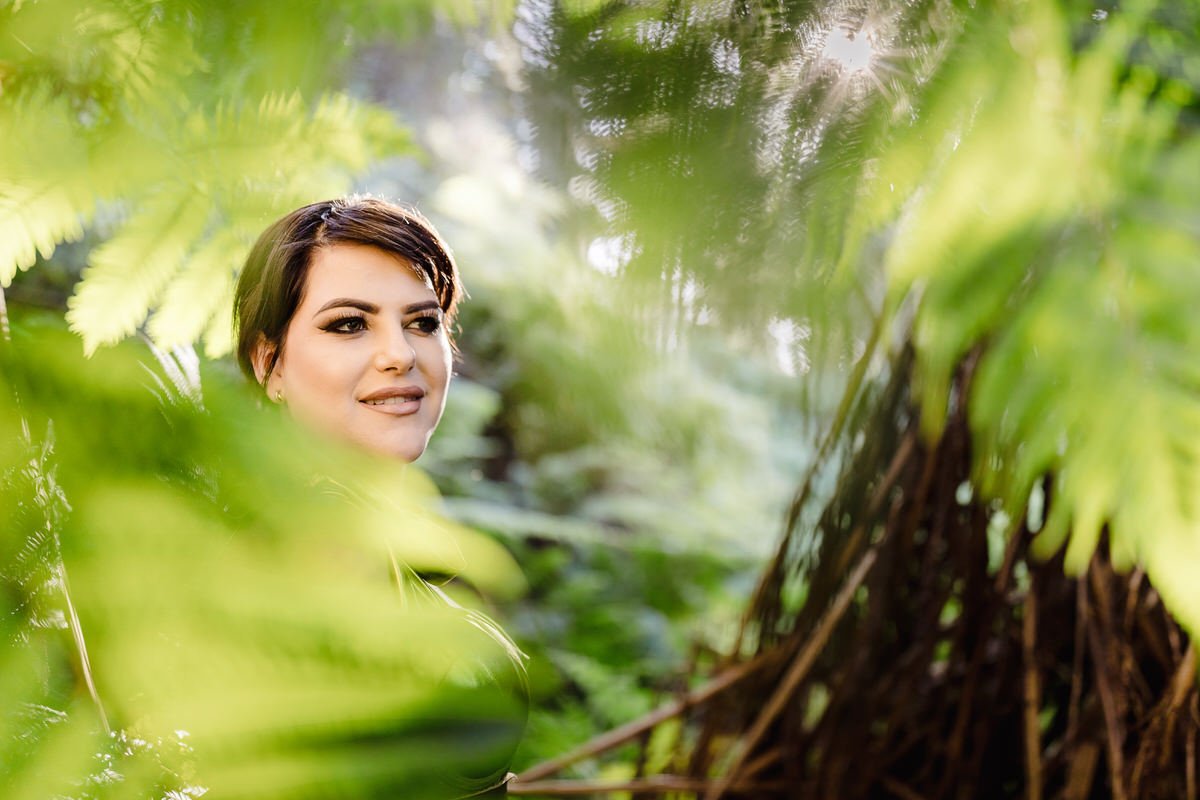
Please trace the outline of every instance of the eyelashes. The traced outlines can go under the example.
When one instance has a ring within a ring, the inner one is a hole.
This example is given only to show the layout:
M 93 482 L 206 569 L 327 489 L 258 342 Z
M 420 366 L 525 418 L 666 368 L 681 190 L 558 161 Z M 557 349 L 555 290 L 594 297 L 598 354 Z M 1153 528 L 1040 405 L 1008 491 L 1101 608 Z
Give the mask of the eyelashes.
M 346 315 L 330 321 L 320 326 L 321 331 L 343 334 L 357 333 L 367 329 L 365 318 L 360 315 Z
M 413 319 L 409 324 L 416 327 L 420 332 L 431 335 L 435 334 L 442 329 L 442 317 L 440 313 L 433 312 L 424 313 Z
M 321 330 L 327 332 L 346 335 L 359 333 L 368 329 L 367 319 L 363 316 L 358 314 L 350 314 L 336 318 L 319 326 Z M 439 332 L 443 326 L 441 313 L 437 311 L 431 311 L 419 315 L 405 324 L 405 329 L 414 329 L 425 335 L 433 335 Z

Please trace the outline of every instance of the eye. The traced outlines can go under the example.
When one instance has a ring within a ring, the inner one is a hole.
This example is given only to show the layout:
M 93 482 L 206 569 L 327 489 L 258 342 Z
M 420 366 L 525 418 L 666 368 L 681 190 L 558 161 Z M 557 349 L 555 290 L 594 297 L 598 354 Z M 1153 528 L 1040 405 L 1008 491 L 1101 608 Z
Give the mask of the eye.
M 358 333 L 366 330 L 366 321 L 363 317 L 356 315 L 349 315 L 334 320 L 322 326 L 322 330 L 333 333 L 346 334 Z
M 409 325 L 422 333 L 429 335 L 436 334 L 442 327 L 442 319 L 440 313 L 424 314 L 412 320 Z

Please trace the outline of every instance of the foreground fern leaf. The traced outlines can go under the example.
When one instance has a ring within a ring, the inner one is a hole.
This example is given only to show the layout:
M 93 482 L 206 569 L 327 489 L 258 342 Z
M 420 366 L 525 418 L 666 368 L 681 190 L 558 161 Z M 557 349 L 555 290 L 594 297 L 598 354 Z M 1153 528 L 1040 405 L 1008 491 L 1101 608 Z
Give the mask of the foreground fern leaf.
M 236 231 L 228 227 L 213 233 L 209 239 L 188 257 L 177 276 L 167 284 L 157 310 L 148 322 L 147 331 L 154 342 L 163 347 L 190 344 L 201 339 L 213 318 L 227 319 L 220 311 L 231 305 L 236 272 L 241 266 L 249 249 L 245 236 L 239 237 Z M 146 308 L 140 308 L 138 313 L 144 313 Z
M 521 676 L 505 642 L 489 633 L 485 618 L 443 602 L 425 602 L 419 581 L 399 596 L 390 565 L 460 576 L 480 587 L 509 592 L 520 586 L 519 571 L 501 548 L 439 518 L 424 502 L 430 486 L 418 476 L 312 441 L 216 378 L 208 380 L 207 412 L 159 403 L 143 385 L 144 369 L 126 348 L 104 351 L 84 362 L 73 337 L 51 329 L 18 327 L 15 345 L 0 352 L 5 382 L 0 413 L 0 555 L 26 550 L 52 518 L 55 546 L 41 560 L 60 558 L 86 642 L 88 670 L 66 630 L 36 626 L 29 582 L 5 569 L 0 618 L 0 751 L 5 754 L 0 790 L 5 797 L 131 797 L 203 787 L 228 798 L 375 796 L 454 798 L 501 778 L 522 721 Z M 38 445 L 54 430 L 51 464 L 62 501 L 49 516 L 39 512 L 51 499 L 19 475 L 28 453 L 21 417 Z M 83 675 L 94 681 L 97 703 L 89 701 Z
M 1029 493 L 1044 476 L 1051 476 L 1052 512 L 1036 543 L 1044 557 L 1066 545 L 1065 568 L 1076 574 L 1087 566 L 1104 531 L 1110 533 L 1113 562 L 1120 569 L 1142 564 L 1174 612 L 1192 632 L 1200 631 L 1200 506 L 1195 502 L 1200 485 L 1200 331 L 1195 310 L 1200 304 L 1200 239 L 1191 220 L 1200 210 L 1193 184 L 1200 171 L 1200 146 L 1178 117 L 1178 88 L 1158 86 L 1143 72 L 1123 80 L 1124 65 L 1140 29 L 1137 17 L 1117 17 L 1080 51 L 1073 50 L 1068 18 L 1048 8 L 1028 8 L 1006 20 L 974 18 L 923 118 L 882 161 L 883 186 L 892 191 L 902 173 L 913 177 L 888 258 L 889 281 L 894 295 L 920 294 L 915 330 L 926 430 L 936 435 L 949 405 L 953 373 L 970 349 L 983 352 L 969 402 L 977 446 L 977 476 L 985 493 L 1002 498 L 1012 519 L 1022 518 Z M 961 98 L 987 96 L 964 118 Z M 923 169 L 911 170 L 923 142 Z
M 59 242 L 75 240 L 82 236 L 84 224 L 92 217 L 99 195 L 116 189 L 114 173 L 99 163 L 99 158 L 112 153 L 103 151 L 103 138 L 91 135 L 74 125 L 70 103 L 40 91 L 30 97 L 7 103 L 0 103 L 0 129 L 3 133 L 3 143 L 0 147 L 0 287 L 9 287 L 18 270 L 31 268 L 39 255 L 48 259 Z
M 55 247 L 93 230 L 99 239 L 68 315 L 88 354 L 138 331 L 160 300 L 169 300 L 149 330 L 154 339 L 165 346 L 193 342 L 203 334 L 207 352 L 219 356 L 229 350 L 228 306 L 232 270 L 259 230 L 296 205 L 349 191 L 351 178 L 381 158 L 412 153 L 411 139 L 390 113 L 339 94 L 321 94 L 336 60 L 345 55 L 358 27 L 377 36 L 375 3 L 307 4 L 302 9 L 270 3 L 207 6 L 201 14 L 190 0 L 65 0 L 61 3 L 9 3 L 0 7 L 0 285 L 8 287 L 16 273 L 53 254 Z M 419 4 L 385 14 L 392 23 L 426 21 L 429 9 Z M 182 302 L 192 292 L 196 305 Z
M 213 113 L 193 112 L 167 135 L 159 160 L 162 171 L 148 196 L 129 198 L 136 210 L 108 241 L 94 250 L 76 292 L 69 302 L 68 322 L 82 336 L 87 354 L 133 334 L 163 299 L 148 332 L 163 347 L 194 343 L 221 309 L 232 304 L 233 277 L 259 230 L 274 218 L 303 203 L 346 192 L 350 176 L 380 157 L 408 151 L 410 140 L 387 114 L 337 94 L 323 98 L 312 112 L 294 95 L 266 97 L 250 111 L 219 104 Z M 229 339 L 213 329 L 206 346 L 211 355 L 224 355 Z M 170 166 L 183 158 L 196 169 L 188 179 L 170 175 Z
M 209 214 L 208 198 L 184 183 L 162 192 L 124 224 L 116 235 L 93 252 L 76 294 L 69 300 L 68 323 L 83 336 L 85 352 L 90 355 L 101 345 L 114 343 L 134 332 L 167 284 L 180 271 L 188 252 L 205 229 Z

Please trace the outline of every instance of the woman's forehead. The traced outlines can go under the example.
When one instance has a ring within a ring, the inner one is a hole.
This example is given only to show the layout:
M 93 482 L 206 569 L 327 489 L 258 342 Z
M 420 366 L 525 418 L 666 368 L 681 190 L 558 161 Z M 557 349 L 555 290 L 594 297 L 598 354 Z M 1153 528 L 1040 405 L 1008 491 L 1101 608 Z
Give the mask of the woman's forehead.
M 428 278 L 408 260 L 400 256 L 370 245 L 338 243 L 322 247 L 315 251 L 308 272 L 302 305 L 322 304 L 332 297 L 346 296 L 374 302 L 381 305 L 391 303 L 408 304 L 419 300 L 438 299 Z

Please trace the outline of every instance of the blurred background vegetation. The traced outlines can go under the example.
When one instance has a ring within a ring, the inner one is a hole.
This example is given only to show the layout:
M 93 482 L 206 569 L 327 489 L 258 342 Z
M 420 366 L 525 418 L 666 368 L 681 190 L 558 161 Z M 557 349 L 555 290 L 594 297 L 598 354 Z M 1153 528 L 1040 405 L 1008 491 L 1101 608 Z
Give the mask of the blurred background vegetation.
M 911 336 L 926 431 L 936 433 L 948 408 L 971 402 L 978 488 L 1018 520 L 1048 474 L 1059 498 L 1041 542 L 1049 554 L 1070 537 L 1069 565 L 1085 565 L 1105 524 L 1121 562 L 1144 564 L 1184 623 L 1199 623 L 1200 453 L 1197 92 L 1200 88 L 1200 11 L 1194 3 L 1016 2 L 544 2 L 194 2 L 186 0 L 0 1 L 0 271 L 9 322 L 4 433 L 6 639 L 57 642 L 13 657 L 4 679 L 48 658 L 56 669 L 3 693 L 13 769 L 8 796 L 135 796 L 147 786 L 183 793 L 193 778 L 155 746 L 159 767 L 118 768 L 129 780 L 96 781 L 87 670 L 71 658 L 75 612 L 42 618 L 30 596 L 67 593 L 52 564 L 79 556 L 79 612 L 113 662 L 157 658 L 144 640 L 119 635 L 132 603 L 201 651 L 237 650 L 214 613 L 196 633 L 172 616 L 217 601 L 202 592 L 146 603 L 107 594 L 116 561 L 133 556 L 146 572 L 206 563 L 223 576 L 224 552 L 145 549 L 149 532 L 253 530 L 239 515 L 184 519 L 185 501 L 155 489 L 155 475 L 278 475 L 281 487 L 301 481 L 288 446 L 238 419 L 263 417 L 231 386 L 229 298 L 240 262 L 265 224 L 299 204 L 354 190 L 411 202 L 434 220 L 455 250 L 471 297 L 460 317 L 458 372 L 443 424 L 422 462 L 465 553 L 461 597 L 493 614 L 528 653 L 532 711 L 513 768 L 534 764 L 648 710 L 737 643 L 739 617 L 783 526 L 790 495 L 819 454 L 834 463 L 854 449 L 821 450 L 847 386 L 877 379 Z M 327 697 L 321 714 L 355 781 L 403 780 L 412 765 L 377 769 L 354 741 L 355 698 Z M 158 684 L 155 704 L 122 707 L 122 725 L 230 700 L 193 664 L 194 685 Z M 297 769 L 299 744 L 265 736 L 278 754 L 272 785 L 280 796 L 335 796 L 339 791 Z M 214 774 L 245 796 L 266 796 L 229 753 L 250 740 L 233 724 L 215 733 Z M 241 499 L 251 519 L 303 520 L 309 506 L 282 488 Z M 250 593 L 259 632 L 284 630 L 316 601 L 285 611 Z M 964 355 L 986 348 L 973 396 L 955 397 L 951 377 Z M 127 535 L 92 539 L 100 519 L 141 508 Z M 74 740 L 28 709 L 72 707 Z M 632 749 L 577 774 L 631 774 Z M 336 456 L 313 456 L 354 474 L 350 484 L 380 480 Z M 63 784 L 45 783 L 46 764 L 81 764 Z M 359 624 L 330 618 L 326 626 L 359 643 Z M 219 589 L 236 599 L 246 576 L 231 572 Z M 295 588 L 315 578 L 300 565 L 282 572 Z M 104 481 L 113 463 L 134 477 L 114 489 Z M 271 664 L 288 664 L 287 646 L 267 642 Z M 201 387 L 207 414 L 177 400 Z M 260 708 L 263 729 L 296 723 Z M 405 656 L 401 646 L 369 662 L 380 669 Z M 394 698 L 392 720 L 411 705 L 431 698 Z

